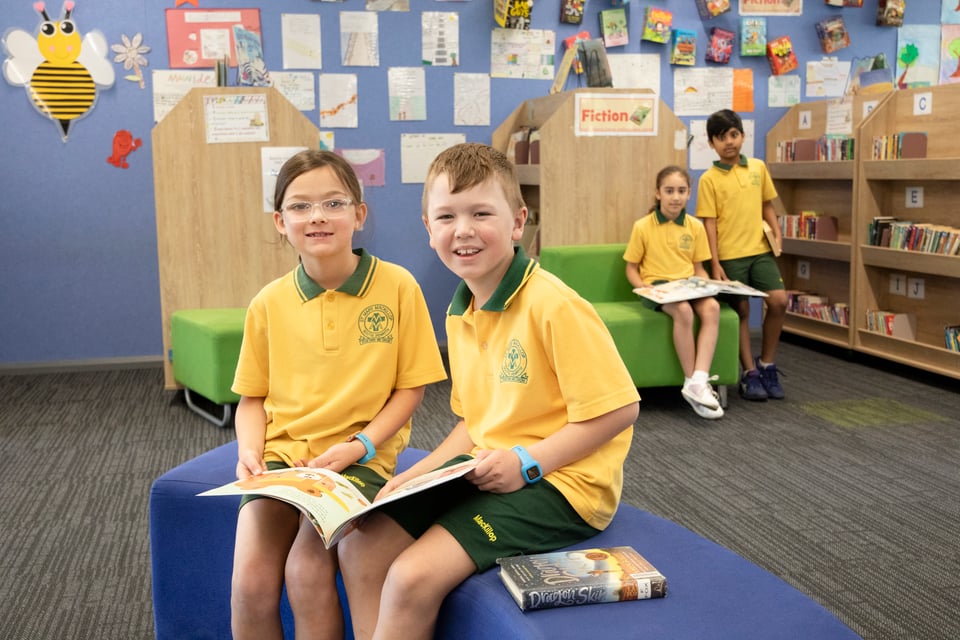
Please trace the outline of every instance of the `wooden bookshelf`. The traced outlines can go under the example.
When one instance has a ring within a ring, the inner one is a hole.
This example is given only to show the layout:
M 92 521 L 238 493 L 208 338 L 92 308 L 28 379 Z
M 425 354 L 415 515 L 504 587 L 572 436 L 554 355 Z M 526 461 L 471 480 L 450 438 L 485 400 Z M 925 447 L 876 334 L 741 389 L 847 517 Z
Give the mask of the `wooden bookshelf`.
M 854 219 L 857 242 L 854 252 L 854 278 L 857 285 L 852 311 L 854 320 L 854 349 L 880 357 L 955 378 L 960 378 L 960 354 L 945 349 L 944 326 L 960 324 L 960 257 L 910 251 L 869 245 L 867 229 L 874 216 L 885 215 L 908 221 L 960 227 L 956 213 L 957 195 L 960 191 L 960 135 L 956 127 L 956 115 L 960 110 L 960 85 L 941 86 L 894 91 L 860 124 L 859 137 L 864 154 L 859 161 Z M 869 156 L 873 136 L 890 135 L 908 131 L 924 131 L 928 134 L 926 159 L 872 160 Z M 913 314 L 916 320 L 916 339 L 906 340 L 868 331 L 866 327 L 866 311 L 877 309 Z M 915 198 L 918 189 L 922 189 L 922 207 Z
M 846 303 L 850 308 L 853 288 L 852 259 L 854 242 L 853 213 L 855 175 L 860 144 L 857 138 L 857 128 L 866 111 L 880 103 L 882 96 L 852 97 L 844 101 L 818 101 L 794 105 L 770 130 L 766 136 L 767 166 L 779 194 L 776 205 L 778 216 L 794 215 L 804 210 L 812 210 L 826 216 L 835 216 L 838 222 L 837 240 L 824 240 L 784 237 L 782 254 L 778 259 L 786 288 L 826 296 L 830 303 Z M 798 139 L 819 139 L 829 132 L 854 138 L 854 159 L 825 161 L 808 160 L 786 161 L 777 156 L 777 144 Z M 842 347 L 851 347 L 854 340 L 851 327 L 788 312 L 783 331 Z
M 261 147 L 319 147 L 319 130 L 275 88 L 194 88 L 155 126 L 152 133 L 162 329 L 166 389 L 176 388 L 170 357 L 170 317 L 175 310 L 198 308 L 244 307 L 264 285 L 295 267 L 297 255 L 278 235 L 270 214 L 263 212 Z M 261 142 L 206 143 L 205 96 L 233 96 L 265 93 L 269 141 Z
M 600 88 L 566 91 L 524 101 L 495 129 L 492 140 L 494 147 L 506 152 L 511 133 L 528 126 L 540 131 L 540 164 L 517 164 L 518 173 L 527 206 L 539 215 L 539 246 L 599 243 L 627 242 L 634 220 L 647 212 L 654 199 L 656 173 L 663 167 L 672 164 L 686 168 L 686 150 L 687 128 L 665 103 L 649 91 Z M 657 105 L 656 135 L 575 135 L 576 99 L 577 94 L 635 94 L 654 97 Z

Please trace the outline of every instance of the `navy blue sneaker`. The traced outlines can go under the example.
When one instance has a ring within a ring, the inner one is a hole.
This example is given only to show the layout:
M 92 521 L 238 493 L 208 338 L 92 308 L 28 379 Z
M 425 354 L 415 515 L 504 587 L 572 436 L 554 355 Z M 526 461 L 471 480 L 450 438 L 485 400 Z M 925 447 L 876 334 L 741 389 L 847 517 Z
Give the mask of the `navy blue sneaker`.
M 778 377 L 778 371 L 775 364 L 770 364 L 766 366 L 761 366 L 759 356 L 755 363 L 763 387 L 768 397 L 774 399 L 784 399 L 785 395 L 783 388 L 780 383 Z
M 768 394 L 761 379 L 761 375 L 758 370 L 754 369 L 744 373 L 740 381 L 739 388 L 740 394 L 744 399 L 754 401 L 766 401 L 768 398 Z

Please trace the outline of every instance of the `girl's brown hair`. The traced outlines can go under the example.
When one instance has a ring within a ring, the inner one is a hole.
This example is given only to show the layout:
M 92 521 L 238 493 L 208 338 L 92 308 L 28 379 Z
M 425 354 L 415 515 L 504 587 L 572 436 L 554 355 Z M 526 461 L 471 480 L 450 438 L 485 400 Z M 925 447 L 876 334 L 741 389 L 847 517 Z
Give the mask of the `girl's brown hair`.
M 680 174 L 686 182 L 689 189 L 691 185 L 691 179 L 688 172 L 682 167 L 675 165 L 669 165 L 660 170 L 656 177 L 656 185 L 655 189 L 658 191 L 667 177 L 674 174 Z M 660 201 L 656 198 L 649 212 L 653 212 L 657 210 Z
M 321 150 L 306 150 L 297 153 L 285 162 L 278 173 L 274 193 L 274 210 L 280 212 L 286 190 L 294 179 L 307 172 L 316 169 L 329 166 L 334 172 L 341 183 L 347 190 L 349 196 L 357 205 L 363 202 L 362 188 L 353 168 L 345 159 L 333 152 Z

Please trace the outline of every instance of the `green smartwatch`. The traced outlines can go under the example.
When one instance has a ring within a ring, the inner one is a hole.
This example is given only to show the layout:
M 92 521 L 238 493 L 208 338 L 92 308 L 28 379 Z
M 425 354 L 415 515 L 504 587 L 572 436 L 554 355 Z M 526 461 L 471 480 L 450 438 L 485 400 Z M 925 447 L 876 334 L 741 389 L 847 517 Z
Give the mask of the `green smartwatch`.
M 526 483 L 532 484 L 538 481 L 542 478 L 542 470 L 539 463 L 534 459 L 524 447 L 520 445 L 516 445 L 510 449 L 517 454 L 521 462 L 521 473 Z
M 346 441 L 350 442 L 354 440 L 358 440 L 364 445 L 366 452 L 364 456 L 357 460 L 357 464 L 364 464 L 373 459 L 376 455 L 376 449 L 369 438 L 361 432 L 358 432 L 349 436 Z

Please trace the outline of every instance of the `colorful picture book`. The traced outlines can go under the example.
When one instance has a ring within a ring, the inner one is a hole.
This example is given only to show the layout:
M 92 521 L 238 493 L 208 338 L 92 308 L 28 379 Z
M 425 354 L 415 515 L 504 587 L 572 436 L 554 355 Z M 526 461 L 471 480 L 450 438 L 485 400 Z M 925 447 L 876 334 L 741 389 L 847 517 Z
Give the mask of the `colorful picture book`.
M 533 0 L 494 0 L 494 18 L 496 23 L 501 27 L 515 29 L 529 30 L 531 22 L 531 15 L 533 4 Z
M 894 26 L 898 27 L 902 26 L 904 17 L 906 0 L 878 0 L 878 5 L 876 23 L 877 26 Z
M 635 294 L 661 304 L 714 296 L 722 293 L 756 297 L 767 297 L 767 294 L 737 281 L 729 281 L 709 279 L 692 276 L 692 277 L 656 285 L 652 285 L 633 289 Z
M 670 63 L 675 65 L 694 66 L 696 63 L 696 43 L 697 35 L 696 31 L 676 28 L 678 29 L 673 29 L 672 36 Z
M 620 7 L 601 10 L 598 14 L 600 25 L 600 33 L 605 47 L 620 46 L 628 44 L 629 40 L 628 26 L 626 12 L 625 8 Z
M 696 0 L 697 8 L 701 19 L 706 20 L 716 17 L 731 10 L 731 6 L 729 0 Z
M 740 56 L 763 56 L 766 52 L 767 39 L 766 34 L 767 25 L 765 17 L 741 17 L 740 42 Z
M 816 23 L 815 27 L 820 43 L 822 51 L 828 54 L 849 46 L 850 44 L 850 38 L 843 19 L 841 16 L 832 16 Z
M 724 64 L 728 63 L 732 55 L 733 45 L 736 38 L 735 32 L 718 27 L 712 27 L 709 32 L 709 43 L 705 55 L 705 60 L 709 62 L 714 62 Z
M 797 69 L 799 64 L 793 49 L 792 42 L 789 36 L 784 35 L 772 40 L 767 43 L 767 55 L 771 70 L 773 75 L 782 75 Z
M 561 23 L 572 24 L 581 24 L 582 22 L 586 0 L 561 0 L 560 17 L 559 19 Z
M 296 467 L 267 472 L 242 480 L 238 480 L 198 494 L 204 496 L 246 495 L 250 494 L 265 495 L 288 503 L 301 510 L 312 522 L 323 540 L 326 547 L 330 548 L 351 531 L 357 518 L 383 505 L 400 500 L 463 476 L 476 466 L 476 459 L 463 462 L 420 475 L 401 485 L 384 497 L 372 503 L 348 480 L 338 473 L 322 468 Z
M 522 611 L 611 602 L 621 602 L 664 597 L 667 592 L 666 577 L 631 546 L 595 548 L 498 558 L 500 579 Z
M 670 41 L 673 17 L 672 11 L 651 6 L 649 6 L 645 9 L 644 20 L 644 27 L 642 35 L 643 40 L 661 43 L 666 43 Z

